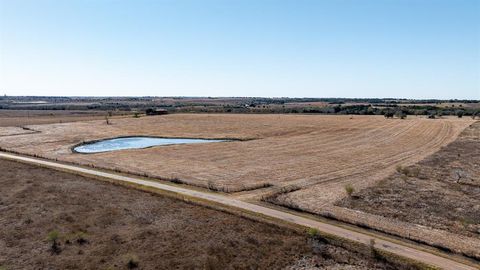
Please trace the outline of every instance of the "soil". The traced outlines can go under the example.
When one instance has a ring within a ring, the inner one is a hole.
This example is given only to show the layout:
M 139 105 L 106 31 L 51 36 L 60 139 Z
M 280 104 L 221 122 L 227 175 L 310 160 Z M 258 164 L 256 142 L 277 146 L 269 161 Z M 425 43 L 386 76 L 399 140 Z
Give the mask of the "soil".
M 0 159 L 0 268 L 7 269 L 217 269 L 302 269 L 307 265 L 321 269 L 409 269 L 405 267 L 395 266 L 306 236 L 296 232 L 161 196 L 106 183 L 84 177 L 35 166 Z
M 361 211 L 433 228 L 449 231 L 453 233 L 480 239 L 480 122 L 476 122 L 462 132 L 456 140 L 424 160 L 410 167 L 400 168 L 398 172 L 383 180 L 376 186 L 359 191 L 352 196 L 339 202 L 339 206 L 355 209 Z

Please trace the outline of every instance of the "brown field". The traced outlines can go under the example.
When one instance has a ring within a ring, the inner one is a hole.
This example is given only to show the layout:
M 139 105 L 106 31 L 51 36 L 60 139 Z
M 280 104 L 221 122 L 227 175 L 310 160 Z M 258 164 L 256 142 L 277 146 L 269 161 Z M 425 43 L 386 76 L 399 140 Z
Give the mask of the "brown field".
M 412 163 L 420 160 L 453 140 L 473 120 L 467 119 L 445 119 L 429 120 L 422 118 L 400 119 L 385 119 L 379 116 L 354 116 L 272 115 L 199 115 L 178 114 L 165 116 L 116 119 L 109 125 L 102 121 L 74 122 L 70 123 L 27 126 L 37 133 L 0 137 L 0 147 L 18 152 L 82 164 L 143 174 L 160 178 L 177 179 L 189 184 L 233 192 L 267 185 L 280 186 L 292 185 L 304 187 L 313 186 L 322 189 L 328 186 L 328 191 L 318 196 L 318 191 L 305 195 L 306 200 L 331 202 L 343 196 L 343 187 L 346 182 L 352 182 L 360 188 L 370 183 L 370 177 L 382 178 L 392 172 L 397 165 Z M 212 138 L 234 138 L 246 140 L 219 143 L 165 146 L 146 149 L 84 155 L 72 153 L 71 146 L 87 141 L 130 135 L 147 135 L 173 137 Z
M 343 199 L 338 205 L 387 218 L 393 222 L 397 221 L 415 224 L 464 236 L 476 240 L 478 252 L 480 240 L 480 122 L 477 122 L 461 133 L 458 139 L 434 154 L 412 166 L 400 169 L 389 177 L 381 181 L 373 187 L 359 191 L 355 196 Z M 462 242 L 468 242 L 465 238 Z
M 314 267 L 318 269 L 415 269 L 404 265 L 395 265 L 374 259 L 370 254 L 362 254 L 307 237 L 291 230 L 261 223 L 229 214 L 167 198 L 70 174 L 39 167 L 4 160 L 0 160 L 0 210 L 0 269 L 128 269 L 129 260 L 138 263 L 138 269 L 282 269 L 302 269 Z M 47 239 L 48 233 L 58 231 L 58 249 L 53 252 L 52 241 Z
M 107 114 L 105 111 L 80 111 L 58 110 L 0 110 L 0 127 L 13 127 L 11 126 L 19 127 L 28 125 L 45 124 L 60 123 L 80 121 L 97 120 L 104 119 Z M 132 114 L 129 112 L 112 112 L 115 116 Z M 3 134 L 0 131 L 0 136 Z
M 0 148 L 16 152 L 62 161 L 137 174 L 154 178 L 170 180 L 219 191 L 231 192 L 231 196 L 245 200 L 255 200 L 266 199 L 277 204 L 385 231 L 475 257 L 479 256 L 480 242 L 477 237 L 430 227 L 421 227 L 407 222 L 391 224 L 384 217 L 335 205 L 340 200 L 346 197 L 345 186 L 350 184 L 356 192 L 373 186 L 394 173 L 397 165 L 408 166 L 414 164 L 433 154 L 455 140 L 462 131 L 475 121 L 470 118 L 454 118 L 430 119 L 409 116 L 406 120 L 396 119 L 386 119 L 382 116 L 269 115 L 213 114 L 175 114 L 164 116 L 112 119 L 109 126 L 104 120 L 26 126 L 28 130 L 8 127 L 0 128 L 0 133 L 9 135 L 0 137 Z M 203 144 L 160 146 L 146 149 L 118 151 L 94 154 L 79 154 L 71 152 L 71 147 L 86 141 L 132 135 L 144 135 L 170 137 L 240 139 L 237 141 Z M 14 135 L 23 132 L 27 134 Z
M 456 140 L 419 162 L 407 167 L 400 167 L 393 173 L 377 182 L 374 186 L 356 191 L 333 205 L 316 203 L 313 197 L 315 193 L 321 191 L 323 187 L 315 186 L 302 190 L 277 194 L 267 199 L 273 203 L 314 213 L 411 239 L 453 251 L 480 260 L 480 122 L 476 122 L 464 130 Z

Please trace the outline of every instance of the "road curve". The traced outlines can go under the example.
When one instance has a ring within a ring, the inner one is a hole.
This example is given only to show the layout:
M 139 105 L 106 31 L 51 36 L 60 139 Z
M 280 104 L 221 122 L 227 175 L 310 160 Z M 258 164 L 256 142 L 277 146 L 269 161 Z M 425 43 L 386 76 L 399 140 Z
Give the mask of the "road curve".
M 134 184 L 157 189 L 211 202 L 249 212 L 251 212 L 302 226 L 315 228 L 322 232 L 368 245 L 371 241 L 371 239 L 375 239 L 375 248 L 444 269 L 451 270 L 471 270 L 480 269 L 450 259 L 407 246 L 365 234 L 329 224 L 273 209 L 227 197 L 222 195 L 193 190 L 146 180 L 104 172 L 93 169 L 89 169 L 71 165 L 67 165 L 55 162 L 16 155 L 0 152 L 0 158 L 8 159 L 49 167 L 55 169 L 64 170 L 126 183 Z

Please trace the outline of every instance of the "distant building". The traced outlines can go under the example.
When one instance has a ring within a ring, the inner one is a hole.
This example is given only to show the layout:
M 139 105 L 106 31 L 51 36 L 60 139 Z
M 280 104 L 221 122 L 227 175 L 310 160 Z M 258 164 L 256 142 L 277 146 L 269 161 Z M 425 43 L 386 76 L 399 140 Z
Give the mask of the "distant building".
M 168 111 L 164 109 L 158 109 L 150 108 L 146 110 L 146 115 L 150 116 L 155 115 L 163 115 L 168 114 Z

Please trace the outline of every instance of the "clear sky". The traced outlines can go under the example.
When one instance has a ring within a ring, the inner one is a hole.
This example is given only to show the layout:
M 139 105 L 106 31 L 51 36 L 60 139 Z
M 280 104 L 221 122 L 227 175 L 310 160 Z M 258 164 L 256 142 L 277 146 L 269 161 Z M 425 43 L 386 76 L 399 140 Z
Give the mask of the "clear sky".
M 0 94 L 15 95 L 87 95 L 106 96 L 110 95 L 133 96 L 147 95 L 164 96 L 361 97 L 454 98 L 480 99 L 480 0 L 290 0 L 170 0 L 0 0 Z

